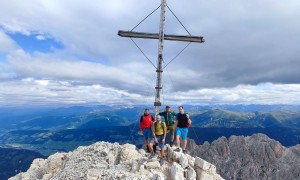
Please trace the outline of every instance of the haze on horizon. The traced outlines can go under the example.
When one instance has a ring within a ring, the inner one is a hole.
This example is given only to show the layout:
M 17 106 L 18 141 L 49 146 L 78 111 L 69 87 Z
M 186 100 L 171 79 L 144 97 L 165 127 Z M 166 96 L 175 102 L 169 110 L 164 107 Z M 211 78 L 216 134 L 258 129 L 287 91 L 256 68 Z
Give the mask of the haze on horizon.
M 128 38 L 122 38 L 117 35 L 117 30 L 130 30 L 146 16 L 160 5 L 160 0 L 153 1 L 123 0 L 107 1 L 82 1 L 39 0 L 27 2 L 23 1 L 12 0 L 0 2 L 0 107 L 13 106 L 44 105 L 107 104 L 151 104 L 154 100 L 155 70 L 151 65 Z M 205 1 L 201 0 L 179 1 L 168 0 L 168 5 L 175 13 L 192 35 L 204 36 L 206 42 L 202 44 L 193 43 L 172 63 L 165 70 L 163 74 L 163 97 L 164 103 L 171 104 L 300 104 L 300 62 L 299 58 L 300 26 L 298 22 L 300 17 L 300 2 L 296 0 L 278 1 L 264 0 L 242 1 Z M 137 42 L 155 65 L 157 58 L 157 40 L 144 40 L 138 39 Z M 159 10 L 139 26 L 136 30 L 142 32 L 158 32 L 159 20 Z M 166 27 L 166 34 L 187 34 L 171 13 L 167 10 Z M 187 44 L 182 42 L 165 42 L 164 61 L 168 62 Z

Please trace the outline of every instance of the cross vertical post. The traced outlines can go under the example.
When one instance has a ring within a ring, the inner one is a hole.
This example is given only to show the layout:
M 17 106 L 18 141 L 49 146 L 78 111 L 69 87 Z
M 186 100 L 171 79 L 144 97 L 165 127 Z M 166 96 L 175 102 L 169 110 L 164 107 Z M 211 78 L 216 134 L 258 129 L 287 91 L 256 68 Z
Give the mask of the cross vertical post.
M 166 7 L 166 0 L 161 0 L 161 12 L 160 16 L 159 39 L 158 52 L 157 69 L 156 68 L 157 75 L 155 91 L 155 100 L 154 104 L 155 108 L 155 115 L 156 117 L 159 113 L 161 104 L 160 99 L 160 95 L 162 88 L 162 73 L 163 71 L 162 66 L 163 56 L 164 38 L 165 17 Z

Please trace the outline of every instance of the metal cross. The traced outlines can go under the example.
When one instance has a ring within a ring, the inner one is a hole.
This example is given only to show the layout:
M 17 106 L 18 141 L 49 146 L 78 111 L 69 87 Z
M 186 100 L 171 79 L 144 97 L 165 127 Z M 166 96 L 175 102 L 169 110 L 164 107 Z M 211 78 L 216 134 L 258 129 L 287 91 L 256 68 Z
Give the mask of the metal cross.
M 163 69 L 162 65 L 163 57 L 163 50 L 164 40 L 179 41 L 192 42 L 203 43 L 204 41 L 203 37 L 199 36 L 192 36 L 172 35 L 168 35 L 164 33 L 165 23 L 166 5 L 167 7 L 166 0 L 161 0 L 161 6 L 160 21 L 159 32 L 158 34 L 127 31 L 120 31 L 119 30 L 118 35 L 122 37 L 138 38 L 155 39 L 159 39 L 158 58 L 156 69 L 157 76 L 156 81 L 156 85 L 155 90 L 156 88 L 155 100 L 154 104 L 155 108 L 155 116 L 159 114 L 161 104 L 160 99 L 160 95 L 162 88 L 162 75 Z

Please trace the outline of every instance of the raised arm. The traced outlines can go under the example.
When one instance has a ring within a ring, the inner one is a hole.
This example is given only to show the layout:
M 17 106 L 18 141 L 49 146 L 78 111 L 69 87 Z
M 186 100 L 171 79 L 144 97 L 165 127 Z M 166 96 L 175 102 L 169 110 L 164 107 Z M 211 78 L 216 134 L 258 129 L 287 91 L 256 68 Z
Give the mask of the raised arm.
M 192 122 L 190 118 L 189 114 L 186 114 L 186 115 L 188 119 L 188 123 L 190 126 Z
M 192 123 L 191 119 L 188 119 L 188 124 L 191 125 Z

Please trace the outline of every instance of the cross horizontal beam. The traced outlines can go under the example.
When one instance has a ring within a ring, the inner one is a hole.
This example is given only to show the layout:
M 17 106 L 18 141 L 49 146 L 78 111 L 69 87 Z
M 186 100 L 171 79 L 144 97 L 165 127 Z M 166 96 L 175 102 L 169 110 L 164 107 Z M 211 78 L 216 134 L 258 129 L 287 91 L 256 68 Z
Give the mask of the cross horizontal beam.
M 169 35 L 165 34 L 164 36 L 164 40 L 178 41 L 193 42 L 201 43 L 205 42 L 205 41 L 202 36 L 191 36 L 173 35 Z M 155 39 L 159 39 L 159 34 L 149 33 L 136 32 L 130 31 L 120 31 L 122 30 L 118 31 L 118 35 L 122 37 L 140 38 Z

